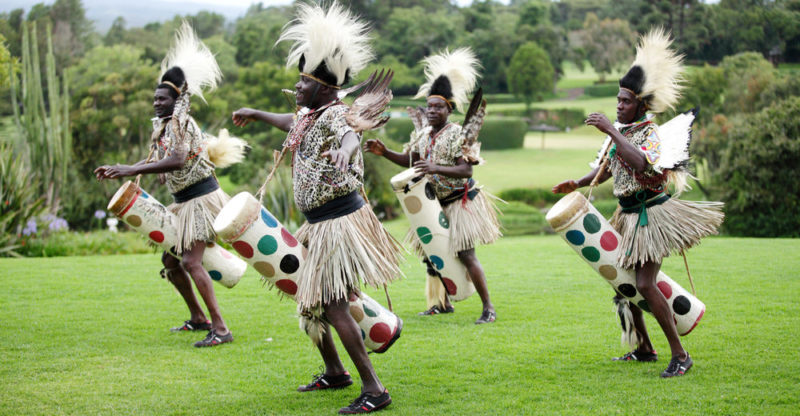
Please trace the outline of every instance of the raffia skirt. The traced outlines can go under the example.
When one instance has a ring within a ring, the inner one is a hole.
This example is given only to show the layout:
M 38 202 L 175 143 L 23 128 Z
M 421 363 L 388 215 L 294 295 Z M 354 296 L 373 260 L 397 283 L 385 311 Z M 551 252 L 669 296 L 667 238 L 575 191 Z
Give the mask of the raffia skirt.
M 168 206 L 168 210 L 175 214 L 178 222 L 177 227 L 179 231 L 178 240 L 176 250 L 179 255 L 184 251 L 190 249 L 194 241 L 212 242 L 216 241 L 216 234 L 213 228 L 213 223 L 217 215 L 230 198 L 220 187 L 212 192 L 182 203 L 174 203 Z
M 497 215 L 499 211 L 494 201 L 498 198 L 482 189 L 472 200 L 456 201 L 444 207 L 443 210 L 450 224 L 450 236 L 451 248 L 455 257 L 460 252 L 474 248 L 478 244 L 484 245 L 493 243 L 502 236 Z M 425 257 L 419 237 L 413 229 L 409 229 L 404 242 L 410 245 L 413 251 L 421 257 Z
M 382 226 L 368 204 L 364 204 L 361 208 L 348 215 L 312 224 L 304 223 L 296 234 L 296 239 L 308 248 L 308 256 L 298 272 L 298 287 L 296 298 L 300 310 L 310 310 L 336 300 L 347 299 L 350 293 L 358 291 L 362 283 L 378 288 L 397 279 L 402 275 L 399 266 L 401 257 L 402 247 Z
M 661 262 L 662 258 L 667 257 L 672 253 L 679 253 L 698 244 L 703 237 L 717 233 L 724 218 L 722 202 L 686 201 L 675 198 L 671 198 L 664 203 L 647 208 L 648 224 L 642 227 L 638 227 L 639 213 L 622 213 L 620 205 L 609 222 L 621 236 L 621 249 L 617 262 L 618 266 L 625 268 L 633 268 L 638 264 L 649 262 Z M 630 248 L 631 255 L 625 255 Z

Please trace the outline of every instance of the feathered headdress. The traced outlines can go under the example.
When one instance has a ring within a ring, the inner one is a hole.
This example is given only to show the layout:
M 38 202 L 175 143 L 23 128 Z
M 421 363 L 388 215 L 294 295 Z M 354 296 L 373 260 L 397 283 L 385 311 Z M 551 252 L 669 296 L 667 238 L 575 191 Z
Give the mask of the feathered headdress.
M 422 61 L 425 65 L 424 73 L 427 81 L 420 88 L 415 98 L 431 97 L 435 95 L 443 97 L 452 108 L 453 104 L 459 111 L 463 111 L 463 106 L 469 102 L 469 95 L 476 86 L 478 71 L 480 64 L 471 49 L 464 47 L 455 50 L 451 53 L 446 49 L 441 53 L 427 57 Z
M 164 77 L 168 72 L 180 74 L 182 72 L 183 77 L 178 76 L 172 79 L 184 80 L 186 90 L 192 95 L 200 97 L 205 102 L 202 92 L 214 90 L 222 78 L 222 73 L 211 51 L 204 45 L 188 22 L 183 21 L 175 36 L 174 44 L 162 61 L 159 79 L 162 83 L 175 84 L 169 81 L 165 81 Z M 178 90 L 184 90 L 184 85 L 169 85 Z M 175 71 L 176 66 L 181 71 Z
M 620 87 L 630 91 L 647 106 L 648 110 L 654 113 L 660 113 L 668 109 L 672 109 L 680 98 L 681 92 L 684 87 L 681 83 L 684 81 L 683 73 L 684 69 L 682 64 L 683 56 L 670 49 L 671 41 L 668 34 L 661 28 L 656 28 L 641 38 L 640 42 L 636 49 L 636 57 L 630 69 L 619 81 Z
M 283 41 L 293 41 L 287 60 L 287 68 L 297 64 L 301 73 L 331 87 L 338 87 L 346 83 L 370 62 L 373 57 L 368 35 L 369 29 L 366 24 L 358 20 L 346 9 L 334 2 L 325 11 L 320 5 L 298 4 L 297 18 L 287 24 L 276 44 Z

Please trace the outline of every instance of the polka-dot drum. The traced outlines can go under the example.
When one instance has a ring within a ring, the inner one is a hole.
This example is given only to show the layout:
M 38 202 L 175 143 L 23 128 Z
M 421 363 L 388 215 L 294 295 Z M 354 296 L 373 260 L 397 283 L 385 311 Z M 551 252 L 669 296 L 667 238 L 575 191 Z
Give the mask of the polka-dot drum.
M 620 245 L 621 237 L 580 192 L 572 192 L 557 202 L 547 214 L 546 219 L 554 229 L 578 254 L 588 264 L 608 283 L 620 293 L 645 311 L 650 312 L 649 306 L 640 293 L 636 290 L 635 273 L 632 269 L 617 268 L 616 261 L 621 250 L 626 250 Z M 705 306 L 702 302 L 660 271 L 657 277 L 657 286 L 666 299 L 673 313 L 679 335 L 685 335 L 692 331 L 704 314 Z
M 131 181 L 127 181 L 115 194 L 108 205 L 108 210 L 131 227 L 167 251 L 171 251 L 177 241 L 178 231 L 176 227 L 177 217 L 162 204 Z M 246 270 L 247 264 L 217 244 L 209 243 L 206 247 L 202 261 L 203 267 L 208 271 L 210 278 L 226 287 L 231 288 L 237 284 Z
M 423 251 L 439 274 L 447 292 L 451 299 L 455 301 L 464 300 L 474 293 L 475 289 L 464 266 L 452 252 L 450 245 L 450 224 L 438 200 L 429 185 L 427 179 L 416 173 L 414 169 L 408 169 L 394 176 L 390 182 L 401 205 L 410 222 L 412 228 L 422 244 Z
M 235 250 L 269 282 L 293 300 L 297 290 L 298 271 L 307 254 L 307 250 L 295 238 L 254 196 L 247 192 L 243 192 L 233 197 L 221 210 L 214 223 L 214 228 L 220 238 L 233 246 Z M 365 344 L 371 350 L 378 353 L 386 351 L 399 336 L 402 325 L 401 319 L 363 293 L 361 298 L 355 297 L 349 301 L 351 314 L 361 329 Z
M 297 290 L 297 272 L 302 261 L 306 256 L 306 250 L 254 196 L 247 192 L 243 192 L 234 196 L 222 209 L 216 218 L 213 226 L 219 237 L 224 241 L 230 243 L 246 262 L 252 266 L 262 275 L 264 279 L 287 295 L 294 297 Z
M 360 327 L 362 336 L 365 346 L 372 351 L 378 353 L 383 353 L 399 338 L 402 328 L 403 321 L 396 315 L 382 306 L 373 299 L 364 293 L 361 293 L 360 297 L 352 296 L 349 300 L 349 307 L 351 315 Z

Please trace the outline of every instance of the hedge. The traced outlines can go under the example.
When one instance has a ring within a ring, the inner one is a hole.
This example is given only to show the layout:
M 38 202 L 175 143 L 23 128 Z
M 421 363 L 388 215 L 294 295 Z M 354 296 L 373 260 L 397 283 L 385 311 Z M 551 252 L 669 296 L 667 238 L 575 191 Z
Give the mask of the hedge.
M 619 84 L 615 82 L 613 83 L 605 83 L 592 85 L 584 88 L 584 94 L 589 96 L 596 97 L 607 97 L 616 96 L 619 91 Z
M 524 138 L 528 127 L 525 121 L 520 118 L 514 117 L 492 117 L 485 120 L 480 133 L 479 140 L 482 144 L 480 149 L 485 150 L 508 149 L 523 148 Z M 391 140 L 400 143 L 407 143 L 410 135 L 413 130 L 413 124 L 409 118 L 394 118 L 389 120 L 384 127 L 385 136 Z
M 492 115 L 498 115 L 528 118 L 529 124 L 534 125 L 542 124 L 554 126 L 563 130 L 567 128 L 574 128 L 582 125 L 586 117 L 582 110 L 573 108 L 549 109 L 539 109 L 535 108 L 528 112 L 523 108 L 518 109 L 509 109 L 492 112 Z

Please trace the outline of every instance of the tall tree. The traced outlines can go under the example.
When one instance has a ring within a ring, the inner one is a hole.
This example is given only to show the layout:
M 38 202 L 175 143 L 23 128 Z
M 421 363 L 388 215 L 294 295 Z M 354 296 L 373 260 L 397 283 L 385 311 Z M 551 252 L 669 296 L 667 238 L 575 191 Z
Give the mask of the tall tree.
M 600 82 L 604 81 L 606 75 L 615 70 L 622 70 L 631 59 L 636 35 L 631 29 L 629 23 L 620 19 L 605 19 L 601 21 L 594 13 L 589 13 L 585 19 L 581 39 L 581 45 L 586 54 L 586 58 L 600 77 Z
M 507 72 L 509 88 L 514 95 L 523 99 L 526 105 L 526 110 L 530 111 L 530 102 L 541 100 L 543 95 L 553 91 L 554 85 L 554 70 L 546 51 L 533 42 L 527 42 L 517 50 L 512 58 Z

